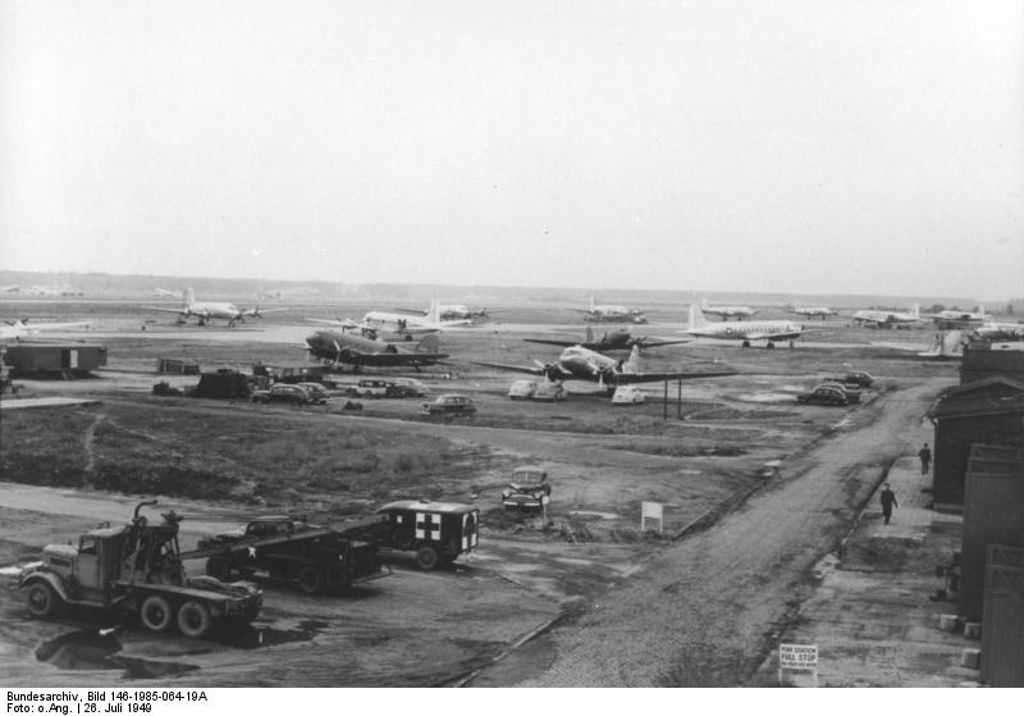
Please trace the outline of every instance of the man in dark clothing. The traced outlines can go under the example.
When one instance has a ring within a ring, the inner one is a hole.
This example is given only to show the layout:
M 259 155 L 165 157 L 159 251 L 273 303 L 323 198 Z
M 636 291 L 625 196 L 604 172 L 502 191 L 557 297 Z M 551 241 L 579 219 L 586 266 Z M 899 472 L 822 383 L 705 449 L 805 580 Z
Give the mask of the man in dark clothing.
M 918 453 L 921 463 L 921 470 L 923 475 L 928 474 L 930 464 L 932 456 L 932 454 L 926 442 Z
M 880 497 L 884 520 L 884 524 L 888 525 L 892 514 L 893 507 L 898 507 L 896 497 L 889 484 L 886 483 Z

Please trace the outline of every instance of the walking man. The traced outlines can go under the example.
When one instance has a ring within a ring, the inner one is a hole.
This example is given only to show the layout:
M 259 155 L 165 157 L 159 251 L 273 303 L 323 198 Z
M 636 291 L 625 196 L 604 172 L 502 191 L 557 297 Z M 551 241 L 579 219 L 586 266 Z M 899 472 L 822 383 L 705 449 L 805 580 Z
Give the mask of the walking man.
M 921 463 L 921 473 L 924 475 L 928 474 L 932 455 L 927 443 L 926 442 L 918 453 Z
M 880 497 L 884 520 L 884 524 L 888 525 L 891 518 L 893 507 L 898 507 L 896 497 L 889 484 L 886 483 Z

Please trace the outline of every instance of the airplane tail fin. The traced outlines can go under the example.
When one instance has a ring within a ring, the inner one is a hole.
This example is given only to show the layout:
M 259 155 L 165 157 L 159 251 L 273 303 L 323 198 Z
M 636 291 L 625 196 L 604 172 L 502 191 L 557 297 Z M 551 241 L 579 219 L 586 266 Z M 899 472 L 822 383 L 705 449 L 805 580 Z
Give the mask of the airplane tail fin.
M 586 333 L 585 340 L 589 343 L 593 343 L 594 339 L 592 328 L 589 324 L 586 329 Z
M 184 293 L 184 306 L 186 309 L 189 308 L 195 304 L 195 298 L 193 289 L 189 286 Z
M 693 330 L 705 327 L 707 323 L 700 306 L 691 303 L 689 314 L 689 329 Z
M 430 353 L 435 354 L 440 352 L 439 347 L 439 340 L 438 335 L 435 333 L 425 335 L 418 343 L 416 347 L 416 351 L 422 353 Z
M 435 324 L 440 323 L 440 303 L 436 296 L 430 301 L 428 316 L 428 320 Z
M 914 303 L 911 308 L 910 312 L 912 317 L 916 319 L 920 318 L 920 303 Z
M 640 372 L 640 351 L 638 345 L 634 344 L 631 350 L 629 357 L 621 364 L 621 373 L 636 374 Z

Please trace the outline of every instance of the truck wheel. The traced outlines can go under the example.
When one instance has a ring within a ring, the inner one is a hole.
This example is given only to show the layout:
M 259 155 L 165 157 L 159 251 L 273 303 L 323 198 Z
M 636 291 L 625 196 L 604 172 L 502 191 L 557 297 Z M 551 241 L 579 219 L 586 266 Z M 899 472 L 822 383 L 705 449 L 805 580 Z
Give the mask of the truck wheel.
M 142 623 L 148 630 L 159 633 L 167 630 L 171 624 L 173 612 L 166 598 L 158 595 L 151 595 L 144 600 L 139 613 Z
M 311 566 L 306 566 L 299 571 L 296 577 L 296 583 L 300 591 L 306 594 L 315 594 L 321 591 L 323 586 L 324 578 L 321 571 Z
M 394 548 L 403 551 L 412 549 L 413 543 L 413 535 L 411 530 L 406 527 L 400 527 L 393 532 L 391 539 L 392 544 Z
M 230 576 L 231 568 L 230 562 L 223 557 L 213 556 L 208 559 L 206 563 L 206 574 L 225 583 Z
M 179 610 L 177 618 L 178 627 L 182 634 L 190 638 L 201 638 L 209 632 L 212 626 L 212 618 L 206 605 L 197 601 L 191 600 L 184 603 Z
M 55 591 L 52 586 L 44 582 L 35 582 L 29 589 L 27 597 L 27 605 L 30 612 L 33 616 L 40 617 L 48 617 L 54 615 L 57 611 L 60 604 L 60 598 Z
M 433 570 L 437 565 L 439 561 L 439 556 L 437 550 L 431 546 L 421 546 L 417 552 L 415 559 L 417 565 L 422 569 L 428 571 Z

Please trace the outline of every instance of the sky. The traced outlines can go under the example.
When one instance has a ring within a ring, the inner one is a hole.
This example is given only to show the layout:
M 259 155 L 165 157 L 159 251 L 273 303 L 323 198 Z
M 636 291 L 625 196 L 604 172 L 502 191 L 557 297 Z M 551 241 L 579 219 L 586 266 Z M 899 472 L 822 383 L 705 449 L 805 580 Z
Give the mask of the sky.
M 995 301 L 1024 296 L 1024 5 L 1016 0 L 659 1 L 617 0 L 322 0 L 50 0 L 39 2 L 0 0 L 0 268 L 290 280 L 802 293 L 966 296 Z

